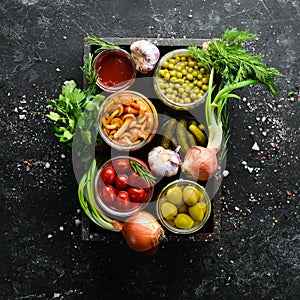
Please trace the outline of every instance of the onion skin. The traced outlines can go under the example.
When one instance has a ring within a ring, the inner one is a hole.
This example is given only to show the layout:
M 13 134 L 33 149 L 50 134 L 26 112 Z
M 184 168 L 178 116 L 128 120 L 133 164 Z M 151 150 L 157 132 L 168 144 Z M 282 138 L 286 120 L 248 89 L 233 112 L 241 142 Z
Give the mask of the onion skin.
M 215 148 L 211 149 L 198 146 L 192 146 L 187 152 L 184 158 L 183 164 L 182 164 L 181 168 L 183 172 L 189 178 L 202 181 L 206 181 L 213 177 L 217 170 L 218 164 L 217 156 L 216 155 L 220 148 Z
M 165 238 L 164 231 L 160 224 L 157 221 L 152 214 L 144 211 L 136 213 L 128 218 L 126 220 L 123 225 L 122 234 L 128 245 L 132 249 L 138 252 L 143 252 L 147 254 L 155 254 L 150 251 L 152 250 L 156 250 L 161 240 Z

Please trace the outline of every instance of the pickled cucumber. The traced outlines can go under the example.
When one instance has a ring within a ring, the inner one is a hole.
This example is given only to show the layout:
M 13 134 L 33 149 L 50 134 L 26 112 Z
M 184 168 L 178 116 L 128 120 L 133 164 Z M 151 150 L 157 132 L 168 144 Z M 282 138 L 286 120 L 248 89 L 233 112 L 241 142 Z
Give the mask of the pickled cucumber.
M 177 120 L 175 119 L 170 119 L 166 125 L 162 133 L 163 136 L 161 142 L 161 146 L 165 148 L 165 149 L 169 148 L 171 139 L 174 137 L 175 133 Z
M 187 120 L 183 119 L 180 119 L 178 122 L 176 131 L 177 139 L 178 144 L 180 145 L 183 152 L 185 153 L 189 149 L 189 145 L 187 139 Z
M 207 138 L 205 134 L 196 126 L 194 125 L 190 125 L 189 127 L 189 131 L 194 135 L 198 142 L 199 142 L 200 146 L 206 146 L 207 142 Z

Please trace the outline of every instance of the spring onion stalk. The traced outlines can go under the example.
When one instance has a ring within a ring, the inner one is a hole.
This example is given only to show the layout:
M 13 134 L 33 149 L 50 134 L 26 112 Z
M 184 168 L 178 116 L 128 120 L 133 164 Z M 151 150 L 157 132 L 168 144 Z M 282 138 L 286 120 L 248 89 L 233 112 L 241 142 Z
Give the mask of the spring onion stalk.
M 103 228 L 108 230 L 120 232 L 122 227 L 119 222 L 110 218 L 102 211 L 98 208 L 95 207 L 94 184 L 94 179 L 95 173 L 97 169 L 97 164 L 95 159 L 91 165 L 89 170 L 84 174 L 79 184 L 78 189 L 78 197 L 80 204 L 82 208 L 86 214 L 94 223 Z
M 239 99 L 241 98 L 237 95 L 232 92 L 234 91 L 260 82 L 257 80 L 247 80 L 236 83 L 228 84 L 221 88 L 213 99 L 213 93 L 216 87 L 213 83 L 214 71 L 214 67 L 212 67 L 210 77 L 209 79 L 208 92 L 205 105 L 205 111 L 206 119 L 208 130 L 209 135 L 207 148 L 212 149 L 217 148 L 217 149 L 221 148 L 222 142 L 224 147 L 223 132 L 223 126 L 224 114 L 226 107 L 227 101 L 231 98 Z M 226 151 L 226 149 L 222 149 L 222 151 Z M 228 140 L 228 135 L 226 139 Z M 225 145 L 228 143 L 226 141 Z

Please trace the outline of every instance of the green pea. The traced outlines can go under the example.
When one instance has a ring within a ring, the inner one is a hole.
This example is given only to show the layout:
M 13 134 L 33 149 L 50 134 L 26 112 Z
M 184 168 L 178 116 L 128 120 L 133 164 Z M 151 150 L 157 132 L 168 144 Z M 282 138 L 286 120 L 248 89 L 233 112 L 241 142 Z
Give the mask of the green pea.
M 192 75 L 193 70 L 194 69 L 190 67 L 189 69 L 188 67 L 188 73 L 191 73 Z
M 202 90 L 207 91 L 208 90 L 208 86 L 205 84 L 202 85 Z
M 193 68 L 195 65 L 194 61 L 192 61 L 190 60 L 188 64 L 188 66 Z
M 164 68 L 168 68 L 169 66 L 169 64 L 166 60 L 164 63 L 163 61 L 162 67 Z
M 169 63 L 175 65 L 176 64 L 176 60 L 174 58 L 170 58 L 169 61 Z
M 169 72 L 165 72 L 164 75 L 164 79 L 169 80 L 170 78 L 170 73 Z
M 188 75 L 187 73 L 187 79 L 191 81 L 192 79 L 193 81 L 193 76 L 190 72 Z
M 205 74 L 206 73 L 206 69 L 202 67 L 201 69 L 200 67 L 200 72 L 201 74 Z
M 199 80 L 196 85 L 200 88 L 202 87 L 202 82 L 203 81 Z
M 208 83 L 209 82 L 209 78 L 205 77 L 203 77 L 202 82 L 203 83 Z

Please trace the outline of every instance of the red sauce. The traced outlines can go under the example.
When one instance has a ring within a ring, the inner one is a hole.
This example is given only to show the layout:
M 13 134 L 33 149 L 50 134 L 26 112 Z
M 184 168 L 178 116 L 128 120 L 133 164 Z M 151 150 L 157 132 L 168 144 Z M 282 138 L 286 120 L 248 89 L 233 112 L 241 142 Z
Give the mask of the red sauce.
M 126 83 L 133 78 L 134 70 L 131 62 L 124 54 L 120 53 L 108 53 L 103 57 L 99 59 L 96 63 L 96 70 L 100 69 L 98 72 L 98 82 L 105 87 L 109 88 L 122 85 Z

